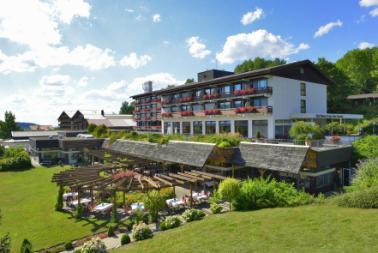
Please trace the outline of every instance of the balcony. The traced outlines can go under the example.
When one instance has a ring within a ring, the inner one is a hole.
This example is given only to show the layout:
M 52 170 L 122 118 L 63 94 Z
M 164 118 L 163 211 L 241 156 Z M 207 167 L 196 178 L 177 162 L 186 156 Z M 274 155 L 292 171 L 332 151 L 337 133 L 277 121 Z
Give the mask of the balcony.
M 194 115 L 192 111 L 184 111 L 182 112 L 181 113 L 181 117 L 185 117 L 192 116 Z

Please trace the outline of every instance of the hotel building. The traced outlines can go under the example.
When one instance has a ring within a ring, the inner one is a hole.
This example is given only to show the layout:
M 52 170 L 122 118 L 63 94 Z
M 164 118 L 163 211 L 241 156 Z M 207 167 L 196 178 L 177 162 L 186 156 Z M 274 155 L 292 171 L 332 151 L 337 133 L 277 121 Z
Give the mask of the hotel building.
M 260 69 L 238 74 L 232 72 L 217 70 L 209 70 L 198 74 L 198 82 L 186 84 L 160 90 L 153 91 L 151 82 L 144 84 L 144 93 L 132 96 L 135 101 L 134 117 L 137 123 L 136 131 L 159 132 L 166 134 L 178 133 L 187 135 L 225 133 L 238 133 L 249 138 L 287 139 L 289 130 L 293 120 L 302 120 L 315 121 L 321 124 L 330 119 L 361 119 L 362 115 L 332 114 L 327 113 L 327 85 L 333 85 L 331 80 L 319 71 L 310 60 L 296 62 L 268 68 Z

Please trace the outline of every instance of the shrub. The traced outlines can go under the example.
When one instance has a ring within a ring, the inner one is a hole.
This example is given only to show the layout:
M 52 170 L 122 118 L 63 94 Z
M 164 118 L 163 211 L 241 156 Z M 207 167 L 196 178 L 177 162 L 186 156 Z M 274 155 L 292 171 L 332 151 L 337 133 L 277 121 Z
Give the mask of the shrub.
M 61 186 L 60 185 L 58 193 L 57 202 L 55 206 L 55 210 L 57 211 L 61 211 L 63 208 L 64 202 L 63 198 L 64 190 L 65 189 Z
M 213 214 L 217 214 L 222 212 L 223 208 L 220 204 L 212 203 L 210 205 L 210 209 Z
M 132 236 L 136 241 L 143 240 L 150 238 L 152 238 L 153 234 L 150 228 L 144 223 L 140 223 L 135 225 L 134 226 L 132 232 Z
M 229 202 L 230 204 L 230 211 L 232 208 L 232 203 L 235 198 L 237 198 L 240 192 L 240 190 L 239 181 L 233 178 L 227 178 L 221 182 L 218 190 L 220 195 L 222 199 Z
M 131 242 L 130 238 L 128 234 L 124 234 L 123 236 L 122 234 L 121 241 L 121 245 L 125 245 L 130 243 Z
M 354 133 L 354 129 L 353 125 L 344 123 L 340 124 L 340 122 L 331 122 L 327 124 L 326 124 L 323 130 L 324 130 L 325 133 L 329 135 L 333 135 L 337 134 L 338 135 L 342 135 Z
M 141 210 L 139 209 L 137 210 L 132 214 L 130 218 L 134 224 L 137 224 L 142 222 L 147 223 L 148 223 L 149 220 L 148 213 L 145 213 Z
M 158 219 L 158 214 L 160 210 L 164 208 L 165 204 L 165 200 L 157 190 L 153 190 L 146 193 L 143 201 L 145 206 L 149 211 L 151 216 L 151 220 L 155 223 Z
M 82 216 L 83 212 L 83 208 L 82 204 L 79 204 L 76 209 L 75 213 L 75 217 L 76 219 L 80 219 Z
M 369 187 L 378 186 L 378 157 L 373 159 L 369 159 L 363 162 L 358 165 L 358 169 L 356 175 L 350 188 L 351 189 L 355 190 L 369 188 Z
M 131 218 L 127 218 L 129 219 L 126 219 L 123 223 L 126 227 L 128 231 L 131 231 L 133 227 L 134 223 L 135 224 L 133 220 Z
M 21 253 L 30 253 L 34 252 L 32 250 L 32 244 L 26 239 L 24 239 L 21 246 Z
M 343 194 L 340 195 L 334 198 L 335 203 L 339 206 L 345 207 L 356 208 L 378 208 L 378 185 L 373 187 Z
M 296 140 L 302 141 L 307 140 L 314 140 L 322 139 L 323 137 L 322 132 L 319 125 L 302 121 L 298 121 L 294 123 L 293 124 L 290 129 L 289 132 L 290 137 Z
M 354 153 L 356 157 L 357 158 L 361 159 L 362 158 L 373 158 L 378 157 L 378 135 L 369 135 L 371 136 L 366 136 L 354 142 L 353 143 Z
M 253 210 L 265 208 L 278 207 L 282 207 L 297 206 L 301 205 L 308 204 L 314 201 L 312 196 L 304 192 L 295 190 L 294 185 L 283 182 L 278 182 L 275 180 L 265 179 L 259 178 L 261 179 L 248 180 L 242 183 L 242 184 L 239 196 L 235 200 L 235 206 L 236 210 Z
M 177 227 L 179 227 L 181 224 L 182 223 L 179 217 L 177 216 L 168 216 L 170 217 L 166 217 L 166 219 L 160 223 L 160 229 L 164 231 L 165 230 L 171 229 Z
M 189 222 L 202 219 L 205 215 L 205 214 L 202 210 L 194 209 L 186 209 L 182 215 L 182 218 L 187 222 Z
M 84 244 L 80 251 L 82 253 L 105 253 L 107 252 L 105 244 L 98 238 L 92 238 L 91 240 L 85 243 Z
M 89 124 L 87 128 L 87 129 L 89 133 L 93 133 L 96 128 L 96 125 L 94 124 Z
M 67 250 L 68 251 L 74 249 L 72 242 L 69 242 L 65 243 L 64 247 L 66 251 Z
M 0 159 L 0 171 L 22 170 L 29 169 L 32 167 L 30 157 L 28 153 L 24 149 L 20 148 L 14 148 L 13 147 L 5 149 L 3 156 Z
M 116 236 L 115 235 L 114 227 L 113 226 L 109 226 L 108 228 L 107 235 L 110 237 Z

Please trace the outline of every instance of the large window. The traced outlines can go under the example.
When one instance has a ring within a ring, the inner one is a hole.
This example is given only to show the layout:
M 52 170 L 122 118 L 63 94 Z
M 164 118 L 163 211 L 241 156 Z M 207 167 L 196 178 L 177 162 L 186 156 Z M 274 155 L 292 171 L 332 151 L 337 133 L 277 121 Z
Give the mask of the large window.
M 206 134 L 215 134 L 216 132 L 216 122 L 214 121 L 207 121 L 206 120 L 205 125 Z
M 251 105 L 256 106 L 267 106 L 268 104 L 268 98 L 264 97 L 260 98 L 257 98 L 251 99 Z
M 202 134 L 202 121 L 194 121 L 193 124 L 193 130 L 194 134 L 198 134 L 196 135 Z
M 300 109 L 301 113 L 306 113 L 306 100 L 302 99 L 301 98 L 300 105 Z
M 278 139 L 289 139 L 289 131 L 291 127 L 291 120 L 276 120 L 275 123 L 275 138 Z
M 203 105 L 199 104 L 194 104 L 193 106 L 192 104 L 193 111 L 202 111 L 204 109 Z
M 300 83 L 300 92 L 301 96 L 306 96 L 306 83 Z
M 190 122 L 182 122 L 182 126 L 183 134 L 188 135 L 190 134 L 191 129 L 189 128 L 191 128 L 190 124 L 191 126 Z
M 242 84 L 238 83 L 240 84 L 235 84 L 234 87 L 234 91 L 238 90 L 242 90 Z
M 215 94 L 216 92 L 216 88 L 206 88 L 205 90 L 205 94 L 208 95 Z
M 227 109 L 231 108 L 231 102 L 220 102 L 219 104 L 219 108 L 222 109 Z
M 180 122 L 175 122 L 171 123 L 173 124 L 173 133 L 176 134 L 180 134 Z
M 230 94 L 231 92 L 231 86 L 228 85 L 221 88 L 221 93 L 224 94 Z
M 239 108 L 244 106 L 244 104 L 242 100 L 236 100 L 232 103 L 234 104 L 234 108 Z
M 240 135 L 244 137 L 248 137 L 248 120 L 236 120 L 235 123 L 235 132 L 240 134 Z
M 219 121 L 219 132 L 222 133 L 230 133 L 231 131 L 231 121 Z
M 261 79 L 257 80 L 253 80 L 253 84 L 252 84 L 255 89 L 259 90 L 266 89 L 268 86 L 268 80 L 266 79 Z
M 253 120 L 252 125 L 253 138 L 267 138 L 268 132 L 268 121 L 266 120 Z
M 206 103 L 205 106 L 205 110 L 211 110 L 215 109 L 215 103 Z

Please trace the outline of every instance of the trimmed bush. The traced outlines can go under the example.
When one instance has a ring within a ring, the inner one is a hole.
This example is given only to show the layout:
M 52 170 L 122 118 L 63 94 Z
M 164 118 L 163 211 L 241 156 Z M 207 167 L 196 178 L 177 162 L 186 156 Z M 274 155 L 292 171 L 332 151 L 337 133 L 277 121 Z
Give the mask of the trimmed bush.
M 64 188 L 61 186 L 60 185 L 58 193 L 57 202 L 55 206 L 55 210 L 57 211 L 61 211 L 63 209 L 64 203 L 63 195 L 64 193 Z
M 132 237 L 137 241 L 144 240 L 150 238 L 152 238 L 153 234 L 150 228 L 145 223 L 142 223 L 134 225 L 132 232 Z
M 74 248 L 72 242 L 67 242 L 67 244 L 66 242 L 64 246 L 65 250 L 67 250 L 68 251 L 73 249 Z
M 378 157 L 378 135 L 369 135 L 371 136 L 366 136 L 352 143 L 354 149 L 354 153 L 356 157 L 356 158 L 360 159 L 369 158 L 374 158 Z
M 232 209 L 232 203 L 235 198 L 237 198 L 240 192 L 240 185 L 239 181 L 233 178 L 227 178 L 220 183 L 218 191 L 222 199 L 229 202 L 230 206 L 230 212 Z
M 128 234 L 124 234 L 123 236 L 122 234 L 121 241 L 121 245 L 125 245 L 130 243 L 131 241 L 131 240 Z
M 314 198 L 310 195 L 304 192 L 295 190 L 294 185 L 283 182 L 279 182 L 275 180 L 265 179 L 259 178 L 261 179 L 248 180 L 242 183 L 240 192 L 239 196 L 235 200 L 235 206 L 236 210 L 255 210 L 264 208 L 281 207 L 287 207 L 303 205 L 311 203 L 314 201 Z
M 165 230 L 171 229 L 180 226 L 182 222 L 178 216 L 168 216 L 170 217 L 166 217 L 166 219 L 160 223 L 160 229 L 164 231 Z
M 182 215 L 182 218 L 187 222 L 189 222 L 202 219 L 205 215 L 205 214 L 202 210 L 194 209 L 186 209 Z
M 21 246 L 21 253 L 30 253 L 34 252 L 32 250 L 32 244 L 26 239 L 24 239 Z
M 134 224 L 135 224 L 133 220 L 129 218 L 127 219 L 126 219 L 123 223 L 126 227 L 128 231 L 131 231 L 132 229 Z
M 220 204 L 212 203 L 210 205 L 210 209 L 213 214 L 218 214 L 222 212 L 223 208 Z
M 335 197 L 333 201 L 339 206 L 345 207 L 356 208 L 378 208 L 378 186 L 377 186 L 365 189 L 363 189 L 358 191 L 346 193 Z
M 75 218 L 77 219 L 81 219 L 83 212 L 83 208 L 82 204 L 79 204 L 76 209 L 75 214 Z
M 102 242 L 100 238 L 92 238 L 91 240 L 85 243 L 84 244 L 80 251 L 82 253 L 105 253 L 107 252 L 105 244 Z
M 313 140 L 318 140 L 323 138 L 322 132 L 319 125 L 312 123 L 302 121 L 298 121 L 294 123 L 293 124 L 290 129 L 289 132 L 290 137 L 298 141 Z
M 4 171 L 21 170 L 29 169 L 32 167 L 30 157 L 28 153 L 24 149 L 20 148 L 8 148 L 6 149 L 5 149 L 3 154 L 0 158 L 0 171 Z
M 113 226 L 109 226 L 108 228 L 107 235 L 110 237 L 116 236 L 115 235 L 114 227 Z

